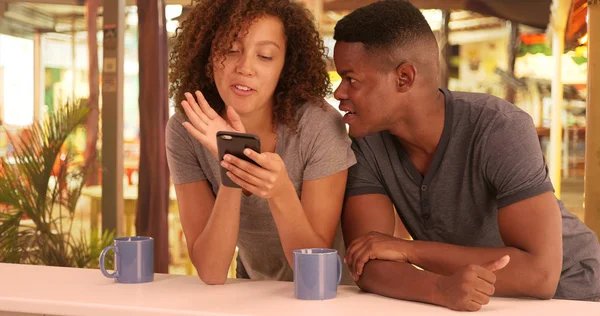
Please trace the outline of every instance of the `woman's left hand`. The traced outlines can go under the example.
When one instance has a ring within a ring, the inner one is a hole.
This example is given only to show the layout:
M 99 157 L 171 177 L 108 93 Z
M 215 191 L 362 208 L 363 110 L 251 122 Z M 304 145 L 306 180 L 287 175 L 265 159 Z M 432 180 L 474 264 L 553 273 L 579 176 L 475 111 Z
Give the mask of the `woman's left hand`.
M 278 154 L 266 152 L 260 154 L 250 149 L 245 149 L 244 154 L 252 160 L 256 162 L 258 166 L 229 154 L 225 155 L 221 165 L 228 170 L 227 175 L 237 184 L 245 190 L 261 198 L 270 199 L 278 196 L 280 193 L 285 191 L 285 187 L 290 181 L 284 162 Z

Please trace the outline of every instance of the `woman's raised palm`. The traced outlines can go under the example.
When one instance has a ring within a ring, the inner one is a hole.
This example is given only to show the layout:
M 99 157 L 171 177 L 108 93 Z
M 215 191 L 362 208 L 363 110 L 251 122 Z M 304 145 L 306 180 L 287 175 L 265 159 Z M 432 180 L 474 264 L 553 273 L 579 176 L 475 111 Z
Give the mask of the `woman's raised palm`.
M 227 116 L 230 122 L 229 123 L 215 112 L 210 106 L 200 91 L 195 92 L 198 103 L 191 93 L 187 92 L 185 94 L 186 99 L 181 102 L 183 108 L 188 118 L 189 122 L 184 122 L 183 125 L 191 135 L 207 148 L 218 161 L 218 155 L 216 137 L 217 132 L 222 131 L 228 131 L 244 133 L 245 128 L 239 116 L 232 107 L 227 107 Z

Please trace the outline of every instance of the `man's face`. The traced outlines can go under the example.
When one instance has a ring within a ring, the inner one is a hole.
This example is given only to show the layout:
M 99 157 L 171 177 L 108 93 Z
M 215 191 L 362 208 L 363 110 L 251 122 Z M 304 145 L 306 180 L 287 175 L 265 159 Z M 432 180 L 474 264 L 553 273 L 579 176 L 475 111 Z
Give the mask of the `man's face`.
M 334 49 L 334 60 L 337 71 L 343 80 L 334 93 L 335 98 L 340 101 L 339 111 L 347 112 L 344 117 L 345 123 L 349 125 L 349 132 L 351 136 L 359 138 L 391 128 L 396 114 L 392 105 L 398 103 L 398 95 L 396 87 L 396 75 L 394 69 L 383 69 L 383 62 L 379 63 L 377 59 L 379 55 L 368 53 L 362 43 L 353 43 L 338 41 Z

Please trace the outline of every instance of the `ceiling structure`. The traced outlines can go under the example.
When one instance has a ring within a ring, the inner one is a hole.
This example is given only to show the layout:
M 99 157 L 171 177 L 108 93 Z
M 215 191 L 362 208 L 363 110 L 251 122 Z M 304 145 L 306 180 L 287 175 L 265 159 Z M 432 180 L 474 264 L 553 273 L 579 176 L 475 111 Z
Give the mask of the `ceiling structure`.
M 0 33 L 12 34 L 16 36 L 31 37 L 35 31 L 44 32 L 67 33 L 74 31 L 85 31 L 86 27 L 85 16 L 85 0 L 30 0 L 26 1 L 6 0 L 0 0 Z M 192 0 L 164 0 L 167 5 L 181 5 L 188 6 Z M 99 15 L 98 20 L 98 28 L 102 29 L 102 6 L 98 11 Z M 130 7 L 136 5 L 137 0 L 125 0 L 125 5 Z
M 537 29 L 541 32 L 546 29 L 549 22 L 551 0 L 410 0 L 413 4 L 421 9 L 434 9 L 451 10 L 450 28 L 452 32 L 498 29 L 504 28 L 507 19 Z M 0 32 L 10 32 L 31 33 L 35 30 L 45 32 L 58 32 L 85 31 L 85 0 L 32 0 L 26 1 L 0 0 Z M 331 36 L 336 22 L 352 10 L 376 1 L 377 0 L 316 0 L 316 3 L 322 3 L 323 9 L 321 16 L 320 27 L 323 36 Z M 587 0 L 573 0 L 569 24 L 566 34 L 567 46 L 580 38 L 585 34 L 587 26 L 585 19 L 587 11 Z M 438 10 L 425 10 L 424 13 L 434 30 L 439 29 L 441 21 L 441 15 Z M 184 6 L 184 10 L 180 19 L 184 19 L 192 0 L 165 0 L 165 4 L 176 4 Z M 134 6 L 137 0 L 125 0 L 127 6 Z M 97 26 L 101 27 L 102 21 L 100 16 Z M 102 8 L 98 11 L 101 17 Z
M 485 15 L 492 16 L 507 20 L 511 20 L 516 22 L 538 28 L 545 28 L 549 21 L 551 0 L 529 0 L 525 1 L 521 0 L 410 0 L 415 6 L 421 9 L 463 10 L 475 12 Z M 351 10 L 377 1 L 375 0 L 323 0 L 324 11 L 336 11 Z
M 506 23 L 505 20 L 492 16 L 488 16 L 471 11 L 459 10 L 451 12 L 449 26 L 451 31 L 471 31 L 485 29 L 489 29 L 504 28 Z M 321 15 L 321 26 L 320 24 L 321 33 L 325 36 L 330 36 L 333 34 L 334 28 L 337 22 L 350 11 L 344 10 L 340 11 L 328 10 Z M 442 18 L 442 12 L 438 10 L 433 9 L 431 10 L 424 10 L 422 11 L 429 23 L 433 31 L 437 31 L 441 28 Z

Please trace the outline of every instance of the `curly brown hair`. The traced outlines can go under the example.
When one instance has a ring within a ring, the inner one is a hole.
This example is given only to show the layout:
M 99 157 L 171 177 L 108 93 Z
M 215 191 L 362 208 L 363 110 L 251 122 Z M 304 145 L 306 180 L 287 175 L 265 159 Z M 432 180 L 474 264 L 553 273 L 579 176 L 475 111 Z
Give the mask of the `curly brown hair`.
M 313 21 L 312 13 L 296 1 L 292 0 L 199 0 L 177 31 L 174 39 L 175 43 L 170 56 L 170 96 L 175 97 L 177 110 L 184 113 L 180 104 L 185 98 L 184 93 L 200 90 L 216 113 L 223 113 L 225 106 L 215 86 L 213 75 L 213 60 L 221 60 L 230 49 L 237 33 L 243 34 L 256 19 L 266 15 L 278 17 L 283 23 L 286 40 L 286 53 L 284 66 L 274 93 L 275 101 L 273 110 L 274 122 L 283 123 L 295 132 L 298 124 L 296 114 L 299 107 L 306 102 L 321 99 L 331 92 L 330 81 L 326 68 L 326 50 Z M 322 106 L 323 102 L 314 102 Z

